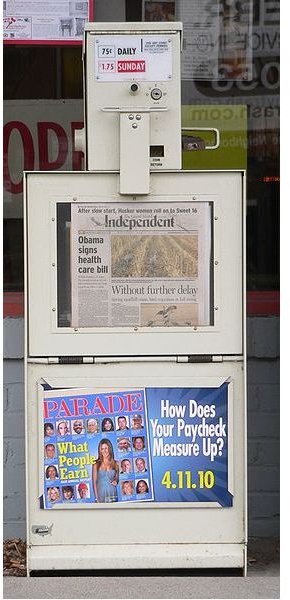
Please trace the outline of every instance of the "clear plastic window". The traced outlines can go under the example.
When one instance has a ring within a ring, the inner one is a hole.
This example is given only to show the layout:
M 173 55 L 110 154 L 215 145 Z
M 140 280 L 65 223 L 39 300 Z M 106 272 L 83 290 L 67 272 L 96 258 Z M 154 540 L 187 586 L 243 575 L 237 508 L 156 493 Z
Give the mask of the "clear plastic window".
M 79 328 L 104 327 L 194 327 L 213 325 L 213 268 L 212 251 L 213 237 L 212 202 L 172 201 L 166 202 L 128 203 L 58 203 L 57 208 L 57 236 L 58 258 L 57 264 L 58 314 L 58 326 Z

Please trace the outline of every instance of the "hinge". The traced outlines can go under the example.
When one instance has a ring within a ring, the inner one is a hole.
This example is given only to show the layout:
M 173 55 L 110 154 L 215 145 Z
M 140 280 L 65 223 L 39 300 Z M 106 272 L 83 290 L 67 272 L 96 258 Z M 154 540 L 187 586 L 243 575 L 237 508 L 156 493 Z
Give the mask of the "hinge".
M 219 362 L 223 362 L 223 356 L 219 355 L 189 355 L 187 356 L 177 356 L 177 362 L 179 363 L 183 362 L 190 363 L 204 363 Z
M 93 357 L 75 356 L 60 356 L 58 359 L 58 363 L 61 364 L 87 364 L 94 363 L 94 359 Z
M 42 357 L 28 358 L 27 361 L 28 363 L 43 364 L 90 364 L 94 363 L 94 357 L 82 356 L 62 356 L 58 357 Z

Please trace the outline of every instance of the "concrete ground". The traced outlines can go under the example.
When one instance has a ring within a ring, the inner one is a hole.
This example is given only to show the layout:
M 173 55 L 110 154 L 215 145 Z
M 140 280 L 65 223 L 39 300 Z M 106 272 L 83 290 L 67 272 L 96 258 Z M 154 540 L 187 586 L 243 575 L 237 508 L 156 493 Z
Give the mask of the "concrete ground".
M 160 571 L 94 572 L 82 573 L 77 576 L 70 572 L 54 573 L 43 572 L 29 578 L 25 577 L 3 577 L 3 595 L 5 599 L 11 598 L 40 599 L 44 598 L 75 599 L 89 598 L 100 599 L 128 599 L 132 598 L 149 599 L 169 598 L 232 599 L 257 599 L 280 598 L 279 558 L 277 541 L 265 540 L 258 540 L 249 546 L 249 561 L 247 577 L 242 577 L 239 572 L 231 571 L 188 571 L 184 570 L 168 571 Z

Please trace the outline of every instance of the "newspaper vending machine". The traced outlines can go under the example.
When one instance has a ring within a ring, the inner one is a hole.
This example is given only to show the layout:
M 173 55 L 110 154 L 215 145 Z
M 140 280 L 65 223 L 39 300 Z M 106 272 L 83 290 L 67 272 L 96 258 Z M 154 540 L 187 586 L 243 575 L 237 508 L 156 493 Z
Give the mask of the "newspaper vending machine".
M 26 241 L 26 425 L 28 570 L 197 567 L 246 568 L 245 346 L 244 273 L 245 230 L 245 176 L 241 171 L 181 171 L 180 66 L 181 23 L 89 23 L 86 28 L 84 47 L 85 83 L 85 127 L 78 140 L 86 155 L 86 172 L 26 173 L 25 227 Z

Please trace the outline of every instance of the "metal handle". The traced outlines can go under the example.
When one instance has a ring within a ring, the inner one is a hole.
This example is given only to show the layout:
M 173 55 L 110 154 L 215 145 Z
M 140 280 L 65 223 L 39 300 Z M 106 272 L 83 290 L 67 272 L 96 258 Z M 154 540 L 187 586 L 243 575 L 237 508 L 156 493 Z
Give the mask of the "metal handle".
M 218 148 L 220 144 L 220 134 L 219 130 L 215 128 L 199 127 L 182 127 L 182 131 L 211 131 L 215 133 L 215 145 L 205 146 L 205 150 L 213 150 Z
M 128 113 L 138 113 L 159 112 L 164 112 L 168 111 L 168 107 L 157 107 L 153 108 L 147 107 L 103 107 L 100 111 L 107 112 Z

